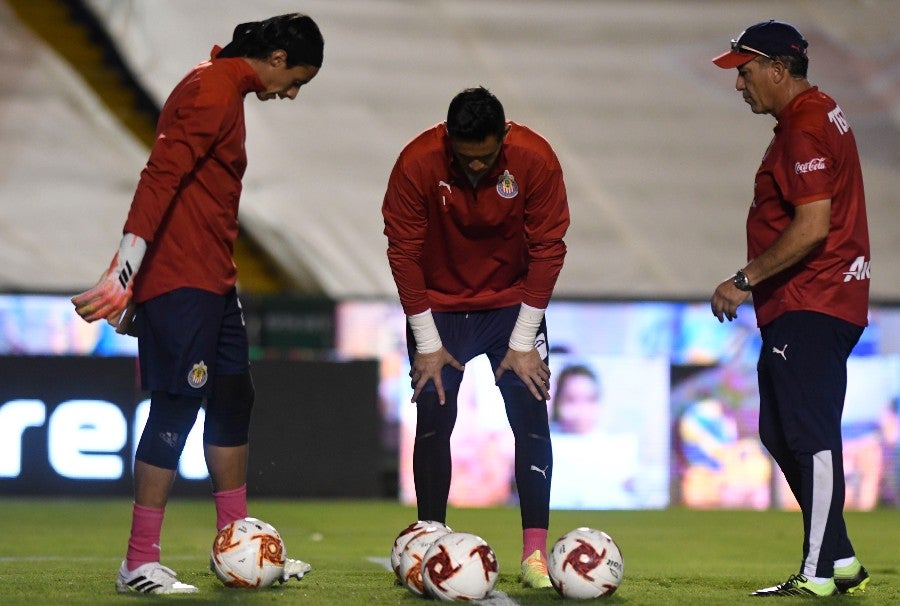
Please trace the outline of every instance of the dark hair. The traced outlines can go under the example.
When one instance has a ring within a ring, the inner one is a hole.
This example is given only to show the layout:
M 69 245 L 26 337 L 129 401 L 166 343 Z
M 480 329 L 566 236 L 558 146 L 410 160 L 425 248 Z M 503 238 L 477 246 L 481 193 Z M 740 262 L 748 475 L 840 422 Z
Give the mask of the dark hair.
M 268 58 L 271 53 L 277 50 L 284 50 L 287 54 L 287 67 L 302 65 L 321 67 L 323 59 L 324 40 L 318 27 L 311 17 L 298 13 L 291 13 L 273 17 L 262 21 L 244 23 L 239 25 L 234 29 L 232 41 L 221 50 L 218 57 L 243 57 L 263 60 Z
M 482 141 L 493 134 L 501 141 L 505 133 L 506 125 L 504 110 L 502 104 L 490 91 L 483 87 L 465 89 L 456 95 L 450 104 L 447 116 L 447 130 L 450 138 L 466 141 Z
M 778 55 L 772 56 L 772 60 L 780 62 L 785 66 L 791 76 L 807 79 L 807 75 L 809 62 L 808 57 L 804 56 L 784 55 L 785 56 Z
M 555 379 L 554 405 L 552 411 L 552 421 L 559 422 L 559 404 L 558 399 L 563 392 L 565 387 L 565 383 L 571 378 L 577 376 L 582 376 L 591 380 L 597 385 L 598 391 L 602 389 L 600 379 L 597 374 L 590 368 L 583 364 L 575 364 L 564 367 Z

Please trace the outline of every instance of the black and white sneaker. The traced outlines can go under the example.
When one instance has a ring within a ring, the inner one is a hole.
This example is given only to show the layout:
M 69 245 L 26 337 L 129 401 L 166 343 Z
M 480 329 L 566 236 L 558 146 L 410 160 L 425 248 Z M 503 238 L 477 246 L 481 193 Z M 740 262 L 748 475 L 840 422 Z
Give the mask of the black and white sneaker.
M 786 581 L 779 585 L 758 590 L 749 595 L 756 597 L 778 597 L 789 596 L 822 597 L 830 596 L 838 594 L 838 590 L 833 579 L 829 579 L 826 583 L 820 584 L 812 582 L 806 577 L 800 574 L 794 574 Z
M 128 571 L 125 561 L 123 562 L 118 572 L 116 582 L 116 589 L 120 593 L 174 594 L 198 592 L 198 588 L 192 585 L 183 583 L 177 580 L 175 572 L 157 562 L 146 563 L 131 571 Z

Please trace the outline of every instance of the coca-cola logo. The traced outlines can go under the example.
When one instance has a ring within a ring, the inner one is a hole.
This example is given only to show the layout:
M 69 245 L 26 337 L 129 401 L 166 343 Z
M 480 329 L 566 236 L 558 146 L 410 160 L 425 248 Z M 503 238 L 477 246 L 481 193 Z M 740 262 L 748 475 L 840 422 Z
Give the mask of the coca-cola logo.
M 799 162 L 795 164 L 795 170 L 796 174 L 802 174 L 825 169 L 825 158 L 820 157 L 811 159 L 806 162 L 802 163 Z

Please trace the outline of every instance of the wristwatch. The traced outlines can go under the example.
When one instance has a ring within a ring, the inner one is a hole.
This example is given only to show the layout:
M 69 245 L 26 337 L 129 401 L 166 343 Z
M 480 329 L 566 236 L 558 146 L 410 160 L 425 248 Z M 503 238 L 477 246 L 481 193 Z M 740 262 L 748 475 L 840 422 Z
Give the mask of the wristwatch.
M 747 276 L 742 270 L 738 270 L 735 274 L 733 278 L 733 283 L 736 288 L 742 291 L 750 291 L 752 287 Z

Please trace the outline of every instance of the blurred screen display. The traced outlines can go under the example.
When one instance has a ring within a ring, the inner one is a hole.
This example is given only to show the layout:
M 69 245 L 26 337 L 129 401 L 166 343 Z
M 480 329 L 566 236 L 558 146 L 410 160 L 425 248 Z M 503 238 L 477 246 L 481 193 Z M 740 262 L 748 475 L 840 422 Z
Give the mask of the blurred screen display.
M 707 302 L 615 302 L 553 301 L 546 312 L 552 376 L 548 411 L 554 443 L 554 467 L 550 506 L 555 509 L 639 509 L 681 505 L 698 508 L 796 508 L 778 468 L 758 440 L 758 393 L 755 367 L 761 341 L 751 306 L 742 306 L 737 321 L 721 324 L 711 315 Z M 879 504 L 900 505 L 898 455 L 900 376 L 900 308 L 876 307 L 848 365 L 848 389 L 843 422 L 848 510 L 871 508 Z M 377 357 L 382 361 L 379 400 L 383 420 L 382 447 L 397 456 L 400 501 L 415 504 L 411 462 L 415 425 L 403 313 L 396 302 L 370 301 L 339 302 L 336 311 L 336 349 L 346 357 Z M 450 501 L 454 506 L 489 506 L 516 503 L 512 436 L 488 360 L 483 356 L 468 362 L 459 396 L 459 415 L 451 442 L 454 462 Z
M 751 306 L 743 306 L 736 322 L 720 324 L 711 316 L 707 302 L 632 301 L 603 302 L 554 300 L 547 311 L 552 379 L 548 411 L 554 443 L 554 469 L 550 506 L 559 509 L 661 508 L 671 504 L 699 508 L 796 508 L 796 503 L 757 435 L 758 393 L 755 367 L 761 341 Z M 865 510 L 881 505 L 900 506 L 900 307 L 874 306 L 869 323 L 848 364 L 848 387 L 842 425 L 848 510 Z M 380 361 L 378 396 L 383 454 L 396 463 L 400 501 L 415 503 L 411 464 L 415 417 L 406 346 L 405 317 L 397 301 L 347 300 L 335 305 L 335 353 L 342 359 L 374 358 Z M 516 503 L 512 436 L 488 360 L 483 356 L 468 362 L 459 396 L 459 416 L 452 440 L 454 467 L 450 503 L 456 506 L 487 506 Z M 67 295 L 0 295 L 0 356 L 61 356 L 136 357 L 137 339 L 117 334 L 106 322 L 85 323 L 75 314 Z M 22 403 L 0 401 L 0 412 L 9 415 Z M 202 475 L 200 468 L 182 470 L 190 476 Z
M 137 342 L 135 338 L 118 334 L 106 321 L 85 322 L 76 314 L 69 297 L 61 295 L 0 295 L 0 355 L 79 355 L 124 356 L 137 354 Z

